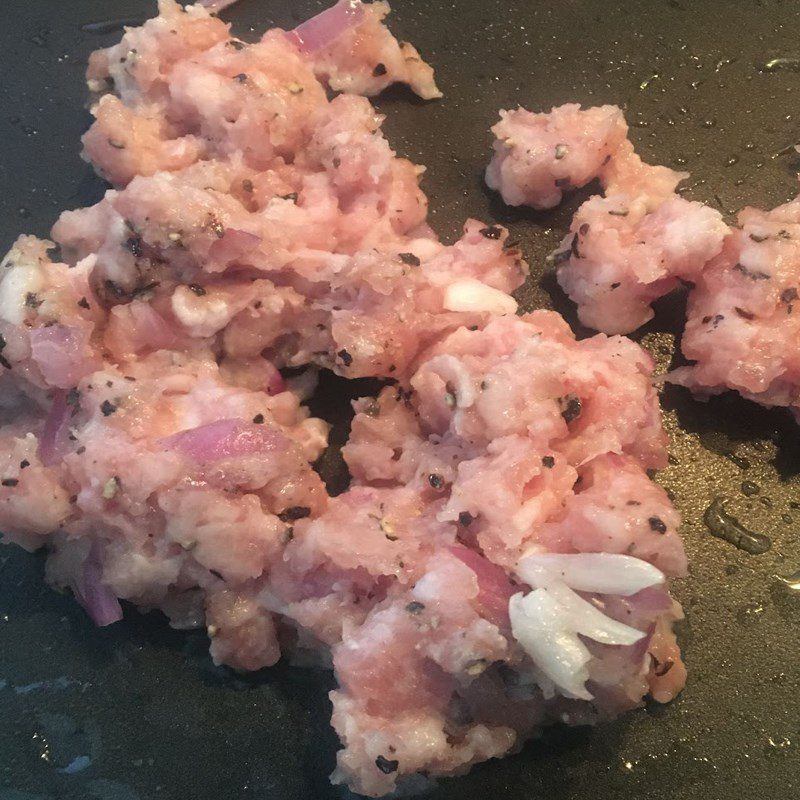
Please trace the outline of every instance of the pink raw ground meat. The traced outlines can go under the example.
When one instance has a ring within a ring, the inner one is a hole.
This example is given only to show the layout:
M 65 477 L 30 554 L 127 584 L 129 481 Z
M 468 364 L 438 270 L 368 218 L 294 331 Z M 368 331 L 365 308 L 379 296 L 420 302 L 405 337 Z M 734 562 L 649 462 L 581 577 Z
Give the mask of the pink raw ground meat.
M 559 205 L 564 191 L 581 187 L 598 177 L 626 138 L 628 128 L 619 107 L 609 105 L 582 110 L 578 104 L 565 104 L 546 113 L 533 113 L 522 108 L 500 112 L 501 120 L 491 129 L 496 138 L 493 145 L 495 152 L 486 172 L 486 182 L 489 187 L 498 191 L 507 205 L 528 205 L 538 209 L 546 209 Z
M 663 701 L 681 689 L 683 669 L 671 635 L 671 622 L 681 614 L 665 590 L 665 579 L 686 573 L 685 555 L 676 531 L 681 520 L 663 491 L 649 479 L 646 469 L 664 465 L 665 440 L 651 377 L 652 361 L 636 344 L 618 337 L 575 341 L 562 319 L 550 311 L 493 320 L 482 330 L 459 329 L 427 350 L 406 390 L 388 386 L 377 399 L 358 400 L 351 437 L 344 451 L 355 484 L 315 520 L 296 524 L 282 563 L 270 574 L 267 607 L 295 621 L 303 647 L 330 645 L 339 688 L 333 695 L 335 726 L 345 744 L 334 779 L 372 796 L 384 793 L 418 775 L 453 775 L 472 762 L 504 754 L 555 718 L 575 724 L 597 721 L 636 706 L 653 686 Z M 644 591 L 617 594 L 608 586 L 587 596 L 597 608 L 645 633 L 628 647 L 592 641 L 586 655 L 584 693 L 578 696 L 558 685 L 514 637 L 509 599 L 528 590 L 521 565 L 528 555 L 597 553 L 655 567 L 659 583 Z M 675 671 L 669 683 L 658 681 L 667 657 Z
M 89 87 L 96 92 L 114 91 L 101 97 L 93 110 L 95 122 L 84 137 L 84 156 L 114 185 L 124 185 L 137 175 L 151 175 L 161 170 L 175 171 L 200 159 L 240 154 L 247 165 L 262 170 L 275 156 L 291 160 L 304 146 L 317 117 L 327 106 L 325 92 L 316 75 L 333 89 L 372 96 L 394 81 L 406 82 L 426 100 L 441 96 L 434 82 L 432 70 L 409 43 L 399 44 L 382 23 L 390 8 L 384 1 L 365 6 L 356 0 L 344 0 L 290 34 L 278 29 L 268 31 L 259 42 L 246 43 L 231 37 L 227 25 L 199 5 L 182 8 L 173 0 L 159 0 L 160 15 L 138 28 L 128 29 L 119 44 L 92 54 L 88 74 Z
M 442 244 L 428 225 L 421 167 L 396 157 L 380 130 L 382 118 L 363 97 L 401 80 L 423 97 L 439 96 L 430 68 L 383 26 L 387 5 L 342 1 L 291 32 L 269 31 L 253 45 L 231 38 L 227 26 L 204 8 L 160 0 L 160 15 L 91 58 L 88 79 L 99 98 L 84 153 L 115 186 L 95 207 L 64 213 L 52 232 L 66 263 L 53 261 L 50 243 L 22 236 L 4 261 L 0 283 L 0 381 L 2 392 L 0 531 L 26 548 L 48 547 L 47 580 L 71 590 L 99 625 L 121 618 L 120 598 L 164 612 L 176 627 L 207 626 L 214 660 L 241 669 L 258 669 L 280 658 L 279 637 L 290 657 L 335 666 L 334 724 L 344 744 L 334 779 L 370 795 L 418 786 L 424 776 L 463 773 L 472 763 L 504 754 L 549 722 L 595 723 L 638 705 L 647 692 L 666 702 L 682 688 L 684 674 L 671 626 L 681 611 L 668 595 L 668 580 L 686 571 L 676 511 L 645 470 L 664 466 L 665 444 L 648 355 L 627 339 L 599 336 L 578 343 L 560 316 L 546 311 L 519 317 L 512 292 L 522 284 L 528 268 L 502 228 L 469 219 L 455 244 Z M 354 479 L 349 491 L 331 499 L 311 465 L 326 445 L 327 425 L 304 410 L 318 367 L 392 381 L 377 398 L 360 400 L 345 455 Z M 670 176 L 641 164 L 632 152 L 604 166 L 609 181 L 633 186 L 652 215 Z M 626 154 L 624 121 L 615 110 L 580 112 L 575 108 L 562 119 L 565 136 L 574 116 L 596 120 L 605 148 Z M 561 158 L 572 186 L 587 182 L 596 171 L 587 136 L 572 135 Z M 285 379 L 278 368 L 306 366 L 302 376 Z
M 800 200 L 796 199 L 768 212 L 753 208 L 745 208 L 738 216 L 739 226 L 728 238 L 721 254 L 708 265 L 689 296 L 688 317 L 681 344 L 684 355 L 696 364 L 675 370 L 669 380 L 688 386 L 701 396 L 732 389 L 766 406 L 788 406 L 797 415 L 800 408 L 800 355 L 796 346 L 800 321 L 796 312 L 800 282 Z
M 585 326 L 608 333 L 630 333 L 651 319 L 654 314 L 650 303 L 674 290 L 682 281 L 696 282 L 707 263 L 719 253 L 728 230 L 719 212 L 698 202 L 687 201 L 675 193 L 649 209 L 647 196 L 625 193 L 591 197 L 577 210 L 570 227 L 570 233 L 551 259 L 558 264 L 558 282 L 578 307 L 578 316 Z
M 707 262 L 719 254 L 728 229 L 718 211 L 675 195 L 676 186 L 687 174 L 643 163 L 627 139 L 627 126 L 620 110 L 612 105 L 581 110 L 576 104 L 568 104 L 538 115 L 522 109 L 501 113 L 501 122 L 493 128 L 495 154 L 486 171 L 487 185 L 499 190 L 506 204 L 548 208 L 560 203 L 563 191 L 582 186 L 599 177 L 606 195 L 589 198 L 575 214 L 570 232 L 552 259 L 558 266 L 558 282 L 577 306 L 582 324 L 609 334 L 629 333 L 652 318 L 651 302 L 673 290 L 682 281 L 695 282 Z

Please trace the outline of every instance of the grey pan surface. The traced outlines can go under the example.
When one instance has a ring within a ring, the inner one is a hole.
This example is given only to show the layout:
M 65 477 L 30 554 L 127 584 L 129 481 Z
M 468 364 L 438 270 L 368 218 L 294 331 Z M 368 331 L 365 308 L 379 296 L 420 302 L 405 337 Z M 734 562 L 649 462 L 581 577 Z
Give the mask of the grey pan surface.
M 574 322 L 574 314 L 548 274 L 543 257 L 560 237 L 580 196 L 549 215 L 506 210 L 481 186 L 496 109 L 518 103 L 539 109 L 567 101 L 624 104 L 637 146 L 647 159 L 692 171 L 688 194 L 730 212 L 747 203 L 770 206 L 795 193 L 798 157 L 784 149 L 798 140 L 800 9 L 792 0 L 561 0 L 558 4 L 536 0 L 397 0 L 391 24 L 398 34 L 415 42 L 435 66 L 446 98 L 436 104 L 417 103 L 404 91 L 391 91 L 380 100 L 390 138 L 399 151 L 426 165 L 433 224 L 449 238 L 469 214 L 509 225 L 532 263 L 533 276 L 522 296 L 527 307 L 554 306 Z M 692 575 L 675 588 L 688 614 L 680 633 L 691 675 L 683 696 L 667 707 L 652 705 L 593 731 L 554 729 L 510 759 L 479 766 L 468 776 L 442 782 L 430 795 L 432 800 L 483 798 L 568 800 L 643 799 L 786 800 L 800 797 L 800 595 L 775 578 L 800 569 L 800 435 L 790 416 L 726 396 L 704 405 L 671 388 L 663 396 L 674 461 L 659 477 L 683 512 Z M 329 675 L 284 667 L 240 677 L 210 664 L 203 635 L 172 632 L 160 616 L 133 613 L 111 629 L 95 630 L 74 604 L 43 586 L 40 559 L 10 548 L 0 551 L 0 800 L 240 800 L 325 800 L 347 796 L 327 785 L 337 743 L 327 726 Z M 4 0 L 0 43 L 0 244 L 5 249 L 20 231 L 45 235 L 60 210 L 96 201 L 104 187 L 79 159 L 79 136 L 88 123 L 81 72 L 90 49 L 113 42 L 119 33 L 95 34 L 82 29 L 87 23 L 143 18 L 155 10 L 152 0 Z M 725 494 L 741 520 L 772 537 L 773 546 L 765 555 L 751 556 L 708 534 L 701 518 L 711 499 Z M 322 7 L 316 0 L 244 0 L 228 14 L 244 38 L 272 25 L 290 26 Z M 677 294 L 660 304 L 655 321 L 639 336 L 664 368 L 671 362 L 685 298 Z M 348 390 L 341 381 L 326 379 L 314 410 L 338 421 L 337 439 L 346 435 Z M 335 487 L 344 482 L 333 452 L 322 467 Z

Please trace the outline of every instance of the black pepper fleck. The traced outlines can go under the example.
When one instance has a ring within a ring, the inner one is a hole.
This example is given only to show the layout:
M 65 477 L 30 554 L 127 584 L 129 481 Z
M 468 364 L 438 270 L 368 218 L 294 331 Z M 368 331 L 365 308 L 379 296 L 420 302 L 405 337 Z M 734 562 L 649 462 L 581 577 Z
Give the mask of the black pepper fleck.
M 458 516 L 458 521 L 462 526 L 467 527 L 473 522 L 474 518 L 471 513 L 466 511 L 461 511 Z
M 343 349 L 336 354 L 341 360 L 346 367 L 348 367 L 352 364 L 353 360 L 352 356 L 351 356 L 347 350 Z
M 438 474 L 430 474 L 428 477 L 428 481 L 431 487 L 437 490 L 443 489 L 444 484 L 444 480 L 442 476 Z
M 300 506 L 294 506 L 286 509 L 278 515 L 279 519 L 284 522 L 290 522 L 309 517 L 311 512 L 310 507 Z
M 411 614 L 417 614 L 425 609 L 425 605 L 418 601 L 412 601 L 406 605 L 405 608 L 406 611 Z
M 90 309 L 90 305 L 86 297 L 81 297 L 77 304 L 80 307 L 86 309 Z
M 23 459 L 20 463 L 19 467 L 20 467 L 21 470 L 26 468 L 31 465 L 30 464 L 30 463 L 27 459 Z
M 18 479 L 10 478 L 1 481 L 2 486 L 7 487 L 16 487 L 19 483 Z
M 542 458 L 542 462 L 543 466 L 549 469 L 554 467 L 555 463 L 555 460 L 553 456 L 547 455 Z
M 112 414 L 117 410 L 117 406 L 112 403 L 108 400 L 104 400 L 100 407 L 101 412 L 106 417 Z
M 479 230 L 480 234 L 486 238 L 494 240 L 500 239 L 503 233 L 503 229 L 501 227 L 494 225 L 483 228 Z
M 409 266 L 420 266 L 421 262 L 417 256 L 412 253 L 400 253 L 398 257 L 401 261 L 403 263 Z
M 374 68 L 372 73 L 374 77 L 380 77 L 386 75 L 387 71 L 386 65 L 382 63 L 378 63 Z
M 561 408 L 561 414 L 566 423 L 570 423 L 580 416 L 582 409 L 582 405 L 580 399 L 575 395 L 570 394 L 559 399 L 559 404 Z
M 661 534 L 665 534 L 667 531 L 667 527 L 663 520 L 657 516 L 653 516 L 648 519 L 648 523 L 652 531 Z
M 383 755 L 379 755 L 375 761 L 376 766 L 383 774 L 390 774 L 396 772 L 399 766 L 399 761 L 386 759 Z
M 252 420 L 254 424 L 263 424 L 265 420 L 264 414 L 260 413 L 256 415 L 255 415 Z
M 43 301 L 38 298 L 37 294 L 32 292 L 28 292 L 25 297 L 25 303 L 26 307 L 33 309 L 37 309 L 42 305 Z

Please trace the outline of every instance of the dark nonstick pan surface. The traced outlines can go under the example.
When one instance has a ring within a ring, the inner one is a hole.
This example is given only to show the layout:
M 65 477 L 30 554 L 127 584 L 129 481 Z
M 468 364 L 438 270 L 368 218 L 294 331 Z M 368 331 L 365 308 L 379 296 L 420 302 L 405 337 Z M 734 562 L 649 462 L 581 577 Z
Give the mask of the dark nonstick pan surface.
M 432 104 L 417 103 L 406 91 L 390 90 L 378 103 L 387 116 L 385 128 L 397 150 L 430 168 L 424 184 L 431 198 L 433 225 L 452 238 L 467 215 L 508 224 L 531 262 L 533 276 L 523 295 L 525 307 L 553 306 L 575 324 L 574 312 L 549 275 L 543 257 L 561 237 L 581 196 L 550 214 L 508 210 L 483 189 L 481 179 L 497 109 L 521 103 L 536 110 L 569 101 L 623 104 L 637 148 L 647 160 L 692 171 L 688 195 L 732 212 L 746 203 L 770 207 L 796 194 L 798 156 L 786 148 L 800 139 L 800 7 L 792 0 L 561 0 L 555 3 L 536 0 L 397 0 L 391 24 L 398 36 L 412 40 L 435 66 L 445 99 Z M 440 783 L 431 799 L 668 800 L 790 800 L 800 797 L 800 596 L 777 578 L 800 570 L 800 437 L 797 425 L 783 411 L 767 411 L 728 395 L 704 405 L 669 387 L 663 397 L 673 464 L 658 476 L 683 513 L 692 575 L 675 588 L 688 616 L 680 632 L 690 673 L 686 691 L 670 706 L 650 705 L 600 729 L 554 729 L 512 758 L 479 766 L 468 776 Z M 327 726 L 329 675 L 285 666 L 242 677 L 210 663 L 204 634 L 171 632 L 162 617 L 127 611 L 124 623 L 96 630 L 76 604 L 44 587 L 40 559 L 10 548 L 0 550 L 0 800 L 240 800 L 324 800 L 347 796 L 327 783 L 337 744 Z M 0 42 L 0 244 L 4 251 L 20 231 L 45 235 L 60 210 L 98 200 L 104 186 L 78 158 L 79 136 L 88 124 L 82 75 L 87 54 L 120 35 L 81 30 L 88 23 L 141 19 L 155 12 L 152 0 L 4 0 Z M 244 39 L 274 25 L 290 27 L 322 7 L 311 0 L 244 0 L 228 14 Z M 772 549 L 758 557 L 709 535 L 702 517 L 711 500 L 725 494 L 742 522 L 772 538 Z M 641 338 L 664 369 L 671 363 L 685 298 L 675 295 L 665 300 Z M 313 411 L 340 423 L 333 441 L 346 437 L 347 394 L 366 390 L 328 377 Z M 344 485 L 334 453 L 322 465 L 333 486 Z

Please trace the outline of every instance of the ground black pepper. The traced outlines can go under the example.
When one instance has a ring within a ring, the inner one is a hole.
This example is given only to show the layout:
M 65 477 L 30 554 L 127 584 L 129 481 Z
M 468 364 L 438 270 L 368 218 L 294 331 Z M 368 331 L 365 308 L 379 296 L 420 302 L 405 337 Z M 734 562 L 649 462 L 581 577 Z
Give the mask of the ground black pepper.
M 474 518 L 471 513 L 466 511 L 461 511 L 458 516 L 458 521 L 462 526 L 467 527 L 473 522 Z
M 290 522 L 309 517 L 311 512 L 310 507 L 300 506 L 294 506 L 286 509 L 278 515 L 279 519 L 284 522 Z
M 494 225 L 483 228 L 479 231 L 481 235 L 488 239 L 497 240 L 501 238 L 503 231 L 501 227 Z
M 442 476 L 438 474 L 430 474 L 428 477 L 428 481 L 431 487 L 437 490 L 443 489 L 444 484 L 444 480 Z
M 421 262 L 417 256 L 412 253 L 400 253 L 398 257 L 405 264 L 409 266 L 420 266 Z
M 376 766 L 383 774 L 390 774 L 397 771 L 399 764 L 398 760 L 392 760 L 386 759 L 383 755 L 379 755 L 375 761 Z
M 353 360 L 352 356 L 348 352 L 347 350 L 343 349 L 338 351 L 337 355 L 341 360 L 346 367 L 348 367 L 352 364 Z
M 667 531 L 667 527 L 665 523 L 657 516 L 653 516 L 648 519 L 649 527 L 650 525 L 651 530 L 660 534 L 665 534 Z

